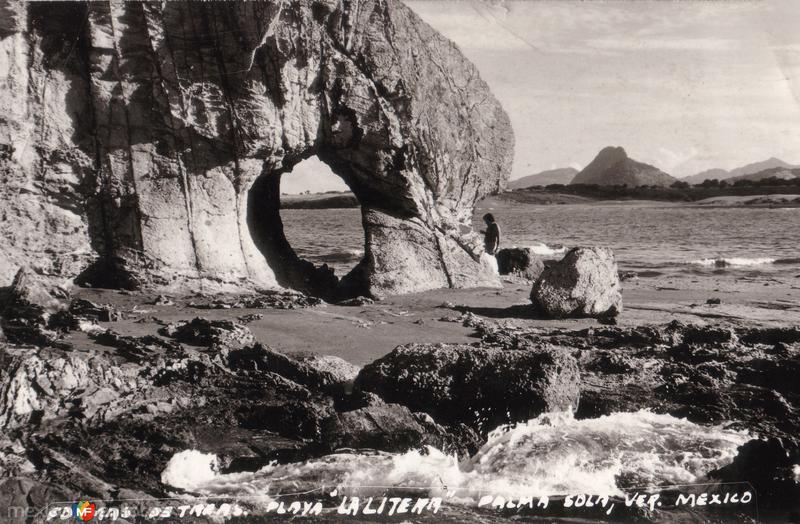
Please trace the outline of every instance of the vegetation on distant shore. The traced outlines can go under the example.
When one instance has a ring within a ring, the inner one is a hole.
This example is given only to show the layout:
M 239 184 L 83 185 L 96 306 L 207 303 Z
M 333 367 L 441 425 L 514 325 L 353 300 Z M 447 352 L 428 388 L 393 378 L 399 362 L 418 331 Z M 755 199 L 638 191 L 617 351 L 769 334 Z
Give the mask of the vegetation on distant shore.
M 356 208 L 360 206 L 358 200 L 352 192 L 336 192 L 330 191 L 325 193 L 282 196 L 281 201 L 281 209 L 325 209 L 348 208 Z
M 525 194 L 538 195 L 542 193 L 565 194 L 592 199 L 607 200 L 613 199 L 654 200 L 680 202 L 692 202 L 722 196 L 746 196 L 780 194 L 800 194 L 800 178 L 784 179 L 774 177 L 756 181 L 742 179 L 731 184 L 723 180 L 707 180 L 700 184 L 694 185 L 679 180 L 668 187 L 662 187 L 651 185 L 641 186 L 583 184 L 555 184 L 544 186 L 536 186 L 513 191 L 515 195 L 514 200 L 524 200 Z
M 795 194 L 800 194 L 800 178 L 786 179 L 772 177 L 760 180 L 738 180 L 732 183 L 725 180 L 706 180 L 700 184 L 692 185 L 684 181 L 677 181 L 669 187 L 650 185 L 639 186 L 583 184 L 552 184 L 544 186 L 532 186 L 507 192 L 498 196 L 502 199 L 531 204 L 557 204 L 578 203 L 590 200 L 647 200 L 677 202 L 695 202 L 711 198 L 729 196 L 749 196 Z M 288 195 L 282 196 L 281 209 L 319 209 L 356 208 L 360 205 L 356 197 L 350 192 L 329 192 L 320 194 Z

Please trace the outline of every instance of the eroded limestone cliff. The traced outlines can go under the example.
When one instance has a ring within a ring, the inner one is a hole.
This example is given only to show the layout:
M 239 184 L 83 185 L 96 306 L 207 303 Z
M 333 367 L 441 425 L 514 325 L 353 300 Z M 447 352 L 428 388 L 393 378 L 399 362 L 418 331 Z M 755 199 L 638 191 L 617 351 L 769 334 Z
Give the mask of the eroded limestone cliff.
M 475 201 L 505 184 L 512 156 L 513 138 L 508 118 L 474 68 L 454 46 L 396 0 L 289 0 L 272 2 L 38 3 L 0 2 L 0 205 L 3 213 L 0 242 L 0 279 L 9 282 L 19 266 L 29 264 L 43 274 L 110 286 L 180 286 L 191 279 L 208 277 L 263 286 L 285 285 L 321 294 L 398 293 L 441 287 L 463 287 L 496 283 L 496 276 L 480 263 L 481 245 L 469 222 Z M 279 212 L 281 175 L 310 155 L 317 155 L 345 180 L 361 203 L 366 246 L 364 259 L 341 284 L 327 272 L 298 259 L 285 237 Z

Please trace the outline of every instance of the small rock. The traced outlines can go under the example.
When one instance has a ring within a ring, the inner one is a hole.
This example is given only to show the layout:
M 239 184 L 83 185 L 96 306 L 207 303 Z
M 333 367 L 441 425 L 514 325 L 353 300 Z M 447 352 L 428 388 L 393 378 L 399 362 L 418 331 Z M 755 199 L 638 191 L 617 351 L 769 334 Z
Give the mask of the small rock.
M 84 299 L 76 298 L 70 303 L 69 312 L 76 316 L 100 322 L 115 322 L 123 319 L 124 317 L 122 313 L 111 305 L 101 305 Z
M 721 304 L 721 299 L 719 298 L 711 298 L 706 301 L 707 306 L 708 305 L 717 305 Z
M 513 274 L 532 280 L 537 279 L 545 269 L 544 263 L 540 257 L 535 254 L 531 248 L 520 248 L 519 247 L 500 249 L 495 256 L 497 260 L 499 273 L 502 275 Z
M 158 305 L 169 306 L 174 305 L 174 302 L 163 294 L 159 294 L 154 300 L 149 303 L 151 305 Z
M 167 325 L 159 330 L 160 334 L 173 338 L 181 342 L 189 344 L 209 347 L 222 346 L 229 348 L 238 348 L 255 343 L 255 338 L 247 327 L 228 320 L 213 320 L 197 317 L 190 321 Z
M 208 303 L 191 302 L 187 306 L 199 309 L 296 309 L 320 306 L 324 304 L 321 299 L 290 290 L 262 290 L 255 295 L 236 296 L 224 299 L 218 299 Z
M 359 296 L 337 302 L 336 304 L 342 306 L 361 306 L 375 303 L 374 299 L 364 296 Z
M 262 319 L 265 316 L 262 314 L 248 314 L 237 317 L 237 320 L 242 324 L 247 324 L 254 321 Z

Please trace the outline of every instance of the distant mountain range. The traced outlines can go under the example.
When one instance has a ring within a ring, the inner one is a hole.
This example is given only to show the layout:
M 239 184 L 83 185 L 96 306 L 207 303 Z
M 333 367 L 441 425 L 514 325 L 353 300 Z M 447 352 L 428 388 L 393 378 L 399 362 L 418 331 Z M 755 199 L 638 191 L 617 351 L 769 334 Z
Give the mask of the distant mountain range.
M 766 160 L 749 164 L 729 171 L 724 169 L 711 169 L 686 177 L 682 178 L 682 180 L 691 184 L 698 184 L 711 179 L 734 181 L 743 179 L 756 180 L 777 176 L 784 178 L 794 178 L 791 176 L 777 174 L 800 166 L 794 166 L 777 158 L 773 157 Z
M 508 185 L 508 189 L 512 190 L 521 189 L 533 186 L 544 186 L 552 184 L 569 184 L 578 172 L 578 170 L 570 167 L 566 168 L 561 168 L 543 171 L 539 173 L 522 177 L 518 179 L 509 181 Z
M 599 152 L 595 159 L 574 177 L 570 184 L 624 185 L 631 187 L 651 185 L 667 187 L 678 180 L 655 167 L 629 158 L 623 147 L 606 147 Z
M 630 158 L 622 147 L 606 147 L 598 153 L 594 160 L 581 171 L 570 167 L 548 170 L 514 180 L 508 182 L 508 190 L 516 190 L 534 186 L 545 186 L 553 184 L 565 184 L 629 185 L 629 187 L 651 185 L 668 187 L 678 180 L 657 168 Z M 774 177 L 788 179 L 800 177 L 800 166 L 795 166 L 777 158 L 773 157 L 766 160 L 749 164 L 729 171 L 721 168 L 710 169 L 679 179 L 694 185 L 711 179 L 724 180 L 733 183 L 739 180 L 749 180 L 756 181 Z
M 731 177 L 726 179 L 730 183 L 735 183 L 736 181 L 743 180 L 759 181 L 769 178 L 788 179 L 792 179 L 800 177 L 800 167 L 785 168 L 783 167 L 776 167 L 774 168 L 765 169 L 754 173 Z

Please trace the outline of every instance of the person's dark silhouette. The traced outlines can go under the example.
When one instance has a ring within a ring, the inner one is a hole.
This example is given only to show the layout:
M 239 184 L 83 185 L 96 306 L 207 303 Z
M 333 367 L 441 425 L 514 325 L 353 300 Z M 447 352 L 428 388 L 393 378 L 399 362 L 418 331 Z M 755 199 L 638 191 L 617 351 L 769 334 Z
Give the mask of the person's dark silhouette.
M 485 251 L 491 255 L 495 255 L 499 247 L 500 241 L 500 229 L 496 222 L 494 217 L 491 213 L 487 213 L 482 217 L 487 226 L 484 239 Z

